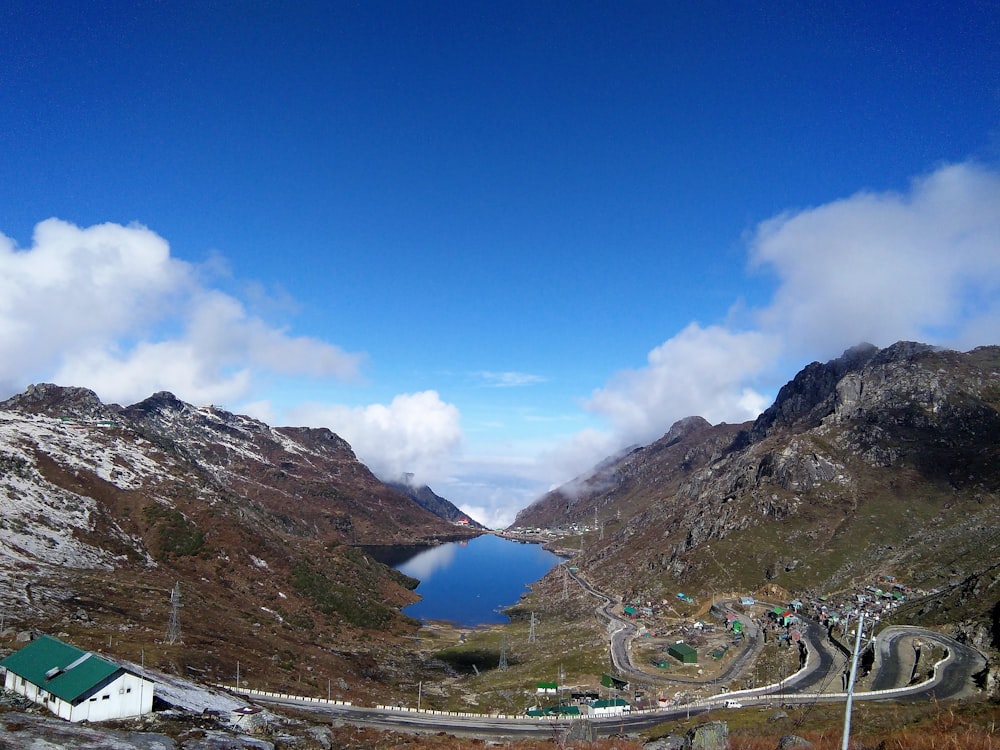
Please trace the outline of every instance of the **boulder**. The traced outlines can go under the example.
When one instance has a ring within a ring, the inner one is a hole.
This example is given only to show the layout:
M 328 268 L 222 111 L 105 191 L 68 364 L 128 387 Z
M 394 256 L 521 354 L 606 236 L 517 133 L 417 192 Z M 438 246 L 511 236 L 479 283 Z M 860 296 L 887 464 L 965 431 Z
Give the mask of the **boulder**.
M 565 736 L 566 740 L 572 742 L 584 742 L 591 743 L 596 739 L 595 735 L 593 723 L 586 719 L 577 719 L 572 722 Z
M 643 750 L 689 750 L 690 746 L 686 737 L 674 735 L 649 741 L 643 745 Z
M 805 739 L 796 735 L 785 735 L 780 740 L 777 746 L 778 750 L 788 750 L 791 748 L 801 748 L 805 749 L 814 747 L 812 743 Z
M 697 726 L 688 731 L 687 736 L 689 743 L 690 750 L 728 750 L 728 723 L 719 721 L 715 721 Z

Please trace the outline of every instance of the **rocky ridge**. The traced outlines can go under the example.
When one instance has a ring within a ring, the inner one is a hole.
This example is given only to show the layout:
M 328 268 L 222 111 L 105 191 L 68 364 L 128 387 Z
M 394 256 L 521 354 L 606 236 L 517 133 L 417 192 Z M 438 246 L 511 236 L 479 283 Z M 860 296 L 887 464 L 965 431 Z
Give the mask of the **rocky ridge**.
M 413 474 L 404 476 L 402 481 L 386 481 L 387 485 L 410 498 L 421 507 L 439 517 L 454 523 L 460 523 L 479 530 L 486 530 L 485 526 L 474 519 L 446 499 L 438 495 L 428 485 L 418 485 L 413 483 Z
M 340 675 L 346 683 L 377 683 L 378 659 L 371 656 L 373 630 L 390 650 L 393 639 L 417 627 L 398 610 L 415 599 L 413 581 L 366 556 L 359 545 L 431 544 L 476 533 L 439 518 L 377 479 L 356 457 L 348 444 L 328 429 L 279 428 L 211 406 L 193 407 L 164 392 L 129 407 L 104 404 L 87 389 L 37 385 L 0 404 L 0 603 L 7 625 L 68 633 L 78 646 L 99 648 L 109 628 L 118 634 L 125 657 L 137 661 L 142 653 L 165 671 L 193 669 L 222 678 L 244 653 L 245 662 L 278 657 L 277 681 L 292 678 L 298 664 Z M 164 644 L 172 588 L 179 582 L 184 597 L 183 644 Z M 360 650 L 350 647 L 355 638 L 369 644 Z
M 964 354 L 904 341 L 885 349 L 863 344 L 831 362 L 810 364 L 781 389 L 774 403 L 751 424 L 712 426 L 698 417 L 680 421 L 659 441 L 610 460 L 589 475 L 543 497 L 519 514 L 514 526 L 551 526 L 590 522 L 579 565 L 624 595 L 655 599 L 679 591 L 752 591 L 772 582 L 790 591 L 819 594 L 883 574 L 931 591 L 942 591 L 989 569 L 1000 555 L 1000 533 L 995 522 L 1000 490 L 1000 347 L 984 347 Z M 997 598 L 995 573 L 979 589 L 983 594 L 965 612 L 984 624 Z M 592 527 L 595 514 L 602 533 Z

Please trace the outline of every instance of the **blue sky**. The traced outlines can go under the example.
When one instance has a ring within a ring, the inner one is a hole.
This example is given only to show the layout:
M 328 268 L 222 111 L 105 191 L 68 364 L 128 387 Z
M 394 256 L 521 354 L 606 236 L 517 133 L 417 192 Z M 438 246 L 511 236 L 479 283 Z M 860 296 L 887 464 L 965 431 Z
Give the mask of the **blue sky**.
M 964 349 L 1000 341 L 1000 8 L 996 2 L 827 4 L 790 2 L 344 2 L 54 3 L 11 1 L 0 13 L 0 396 L 42 380 L 91 387 L 106 400 L 130 404 L 160 389 L 281 424 L 327 425 L 350 441 L 361 458 L 384 477 L 409 470 L 484 522 L 501 525 L 538 495 L 626 445 L 649 442 L 690 413 L 721 422 L 751 419 L 804 363 L 832 358 L 860 340 L 885 345 L 904 337 Z

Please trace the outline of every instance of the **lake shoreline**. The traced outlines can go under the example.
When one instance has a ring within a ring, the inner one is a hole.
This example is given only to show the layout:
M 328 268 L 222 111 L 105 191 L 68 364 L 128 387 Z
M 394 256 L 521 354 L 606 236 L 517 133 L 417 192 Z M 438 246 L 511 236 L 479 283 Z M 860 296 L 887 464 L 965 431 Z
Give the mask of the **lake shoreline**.
M 468 540 L 430 547 L 408 546 L 378 550 L 380 562 L 391 561 L 394 569 L 420 582 L 414 590 L 422 599 L 403 608 L 404 614 L 422 623 L 450 623 L 457 628 L 485 629 L 510 622 L 505 610 L 518 604 L 531 586 L 563 561 L 560 556 L 538 544 L 521 542 L 490 533 Z

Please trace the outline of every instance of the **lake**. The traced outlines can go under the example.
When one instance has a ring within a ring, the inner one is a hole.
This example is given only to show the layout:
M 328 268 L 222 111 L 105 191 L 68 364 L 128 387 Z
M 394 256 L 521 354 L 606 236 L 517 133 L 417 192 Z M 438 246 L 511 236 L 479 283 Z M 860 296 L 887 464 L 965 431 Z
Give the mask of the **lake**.
M 522 544 L 490 534 L 486 534 L 467 541 L 452 542 L 432 547 L 383 550 L 382 554 L 370 548 L 373 557 L 420 581 L 416 591 L 423 599 L 403 609 L 405 614 L 422 621 L 441 620 L 465 626 L 507 623 L 509 619 L 498 611 L 518 602 L 527 585 L 536 582 L 561 561 L 560 557 L 536 544 Z

